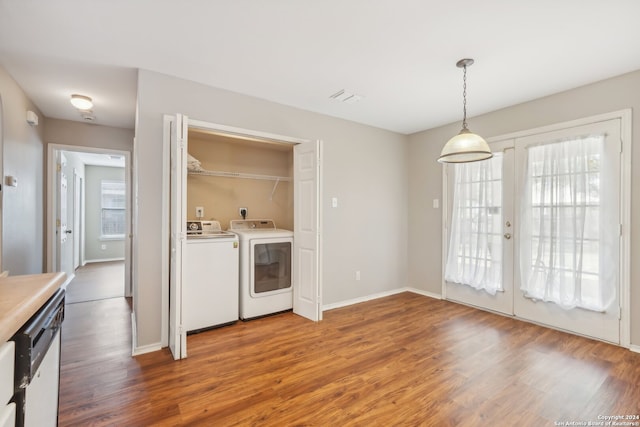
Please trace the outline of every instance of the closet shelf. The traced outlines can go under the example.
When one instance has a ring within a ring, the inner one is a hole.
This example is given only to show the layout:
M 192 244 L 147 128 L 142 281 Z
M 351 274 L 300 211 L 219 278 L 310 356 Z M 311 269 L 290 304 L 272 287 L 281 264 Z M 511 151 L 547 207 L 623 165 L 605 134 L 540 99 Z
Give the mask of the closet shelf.
M 281 176 L 274 176 L 270 175 L 254 174 L 234 172 L 220 171 L 198 170 L 188 170 L 188 175 L 216 176 L 220 177 L 241 178 L 246 179 L 267 180 L 279 182 L 280 181 L 291 181 L 291 177 Z

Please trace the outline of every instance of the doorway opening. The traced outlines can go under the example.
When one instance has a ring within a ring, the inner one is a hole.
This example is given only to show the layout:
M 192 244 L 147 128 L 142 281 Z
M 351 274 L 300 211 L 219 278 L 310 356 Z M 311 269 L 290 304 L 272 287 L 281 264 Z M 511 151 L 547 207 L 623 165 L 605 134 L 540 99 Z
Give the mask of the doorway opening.
M 130 153 L 125 151 L 50 144 L 48 152 L 47 243 L 47 271 L 62 271 L 66 273 L 67 303 L 83 302 L 108 298 L 131 296 L 131 228 Z

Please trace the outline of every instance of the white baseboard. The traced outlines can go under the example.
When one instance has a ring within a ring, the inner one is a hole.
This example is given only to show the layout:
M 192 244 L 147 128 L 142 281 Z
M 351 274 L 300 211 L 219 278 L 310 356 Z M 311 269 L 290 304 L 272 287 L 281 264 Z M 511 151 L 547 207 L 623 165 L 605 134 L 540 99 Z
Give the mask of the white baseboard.
M 423 290 L 418 289 L 410 287 L 406 287 L 406 291 L 414 293 L 428 297 L 435 299 L 442 300 L 442 295 Z
M 404 287 L 369 295 L 353 299 L 338 302 L 325 305 L 321 308 L 325 311 L 348 306 L 389 296 L 405 292 L 410 292 L 433 298 L 438 299 L 442 299 L 440 295 L 417 289 L 409 287 Z
M 154 344 L 152 344 L 138 347 L 133 350 L 132 355 L 132 356 L 136 356 L 161 350 L 162 348 L 159 342 Z
M 636 345 L 630 345 L 629 348 L 629 350 L 633 352 L 640 353 L 640 346 Z
M 126 259 L 122 258 L 109 258 L 105 259 L 97 259 L 85 260 L 85 265 L 91 263 L 109 262 L 118 261 L 123 261 Z
M 136 356 L 151 352 L 158 351 L 162 349 L 161 343 L 156 343 L 143 346 L 137 346 L 137 334 L 135 313 L 133 311 L 131 314 L 131 318 L 132 326 L 131 324 L 132 332 L 132 356 Z

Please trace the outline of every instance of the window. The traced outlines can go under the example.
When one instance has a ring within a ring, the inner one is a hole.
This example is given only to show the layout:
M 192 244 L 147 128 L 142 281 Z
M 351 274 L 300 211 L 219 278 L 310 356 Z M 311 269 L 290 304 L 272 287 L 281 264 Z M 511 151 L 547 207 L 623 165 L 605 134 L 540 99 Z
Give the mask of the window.
M 126 230 L 126 200 L 125 183 L 122 181 L 109 181 L 103 180 L 101 183 L 101 237 L 110 239 L 124 238 Z

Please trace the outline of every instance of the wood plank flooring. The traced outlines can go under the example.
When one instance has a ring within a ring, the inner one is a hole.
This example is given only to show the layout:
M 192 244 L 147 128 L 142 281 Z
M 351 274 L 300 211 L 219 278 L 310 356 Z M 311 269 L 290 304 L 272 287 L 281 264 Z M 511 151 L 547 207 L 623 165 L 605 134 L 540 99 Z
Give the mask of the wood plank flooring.
M 324 321 L 316 324 L 290 313 L 260 319 L 187 337 L 189 358 L 175 363 L 167 350 L 130 358 L 129 306 L 125 299 L 112 299 L 69 305 L 63 331 L 59 425 L 178 426 L 549 426 L 562 422 L 597 422 L 599 416 L 640 414 L 640 355 L 621 348 L 447 302 L 405 293 L 326 312 Z
M 124 261 L 108 261 L 110 262 L 89 263 L 79 268 L 75 271 L 75 276 L 67 287 L 66 300 L 68 304 L 80 302 L 83 302 L 124 296 Z

